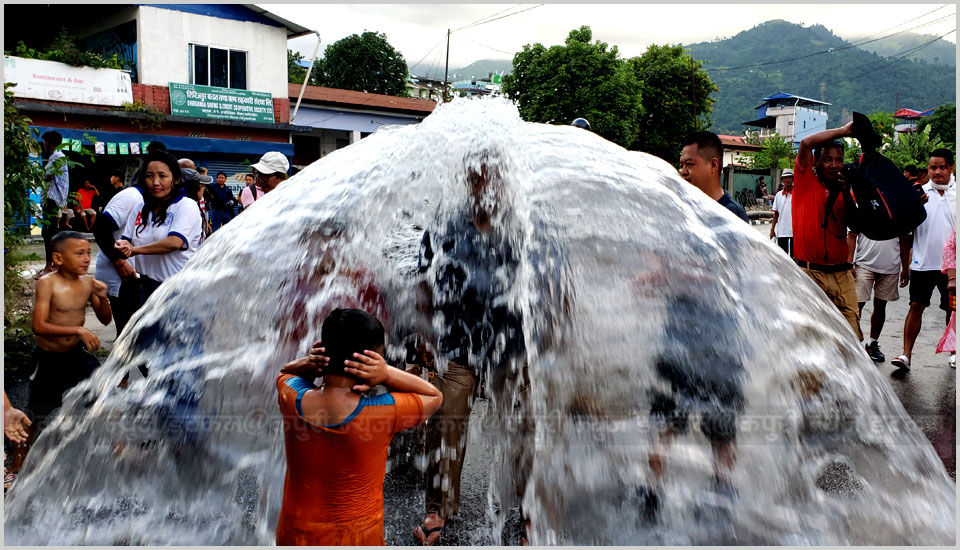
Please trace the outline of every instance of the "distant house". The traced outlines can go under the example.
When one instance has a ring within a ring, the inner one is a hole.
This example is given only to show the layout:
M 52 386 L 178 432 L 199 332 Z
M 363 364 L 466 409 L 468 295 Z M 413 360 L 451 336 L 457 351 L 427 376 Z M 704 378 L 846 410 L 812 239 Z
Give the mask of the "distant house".
M 301 84 L 288 83 L 288 94 L 290 101 L 290 116 L 299 129 L 305 127 L 306 131 L 298 131 L 292 135 L 293 166 L 301 168 L 328 154 L 357 142 L 383 126 L 414 124 L 419 123 L 436 108 L 437 102 L 431 99 L 407 98 L 309 85 L 305 87 L 299 108 L 295 105 L 301 91 Z
M 904 133 L 908 133 L 916 131 L 920 119 L 932 115 L 935 109 L 929 109 L 925 111 L 920 111 L 904 108 L 894 113 L 895 123 L 894 129 L 896 134 Z
M 762 99 L 763 103 L 756 107 L 757 111 L 757 119 L 741 123 L 751 128 L 748 132 L 762 139 L 778 134 L 788 143 L 792 143 L 795 150 L 799 147 L 800 142 L 804 137 L 826 129 L 828 116 L 826 110 L 829 103 L 777 91 L 774 95 Z
M 499 95 L 501 91 L 503 74 L 497 73 L 490 73 L 487 78 L 473 78 L 466 80 L 455 81 L 452 85 L 453 93 L 462 97 L 468 97 L 492 95 Z
M 723 135 L 718 135 L 724 148 L 723 160 L 722 167 L 731 166 L 744 167 L 748 166 L 748 156 L 762 150 L 762 146 L 746 143 L 743 136 Z
M 443 81 L 419 76 L 412 75 L 407 79 L 406 86 L 407 91 L 412 98 L 425 99 L 431 99 L 439 103 L 443 100 Z

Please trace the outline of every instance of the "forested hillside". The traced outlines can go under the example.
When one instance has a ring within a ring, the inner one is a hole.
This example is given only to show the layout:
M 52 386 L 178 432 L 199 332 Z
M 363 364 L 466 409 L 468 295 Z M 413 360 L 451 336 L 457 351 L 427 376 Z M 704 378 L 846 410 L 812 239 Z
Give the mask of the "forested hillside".
M 924 110 L 955 101 L 955 72 L 953 68 L 915 62 L 905 58 L 891 60 L 855 47 L 821 25 L 806 27 L 780 20 L 772 20 L 745 31 L 729 39 L 685 46 L 693 57 L 706 61 L 704 67 L 719 88 L 712 114 L 713 130 L 722 133 L 741 134 L 744 128 L 741 123 L 756 118 L 756 108 L 763 98 L 780 91 L 828 102 L 829 126 L 834 127 L 849 120 L 849 112 L 854 110 L 868 114 L 878 111 L 894 111 L 897 106 Z

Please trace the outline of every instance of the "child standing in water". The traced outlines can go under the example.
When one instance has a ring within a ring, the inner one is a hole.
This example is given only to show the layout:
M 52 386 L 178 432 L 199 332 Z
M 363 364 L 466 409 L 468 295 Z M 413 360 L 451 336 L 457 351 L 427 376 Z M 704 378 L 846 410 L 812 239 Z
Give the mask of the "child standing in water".
M 384 326 L 375 318 L 360 309 L 336 309 L 324 320 L 320 336 L 326 347 L 315 345 L 308 356 L 288 363 L 277 378 L 278 398 L 284 424 L 287 467 L 281 511 L 276 533 L 277 545 L 384 545 L 383 520 L 383 485 L 388 447 L 395 433 L 417 426 L 428 418 L 440 407 L 442 396 L 438 389 L 423 379 L 386 364 L 382 356 L 385 349 Z M 385 385 L 391 392 L 368 398 L 360 394 L 379 384 Z M 316 388 L 312 382 L 316 376 L 323 376 L 323 384 Z
M 36 439 L 51 413 L 62 405 L 62 395 L 91 375 L 99 365 L 97 358 L 90 353 L 100 346 L 99 338 L 83 326 L 87 302 L 91 304 L 99 321 L 107 326 L 112 318 L 106 284 L 87 274 L 91 259 L 89 242 L 78 232 L 66 231 L 56 234 L 51 240 L 52 260 L 56 270 L 37 280 L 33 328 L 36 337 L 36 346 L 34 353 L 37 369 L 30 386 L 27 411 L 32 417 L 33 422 L 29 429 L 27 443 L 16 446 L 10 471 L 17 472 L 30 447 Z

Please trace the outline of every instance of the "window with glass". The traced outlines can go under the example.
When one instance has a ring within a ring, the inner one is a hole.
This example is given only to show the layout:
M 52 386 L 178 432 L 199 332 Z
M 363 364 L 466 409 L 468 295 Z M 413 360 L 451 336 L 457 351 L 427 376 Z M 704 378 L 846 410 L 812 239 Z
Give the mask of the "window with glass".
M 240 89 L 247 89 L 246 74 L 246 52 L 196 44 L 189 44 L 189 71 L 191 84 Z

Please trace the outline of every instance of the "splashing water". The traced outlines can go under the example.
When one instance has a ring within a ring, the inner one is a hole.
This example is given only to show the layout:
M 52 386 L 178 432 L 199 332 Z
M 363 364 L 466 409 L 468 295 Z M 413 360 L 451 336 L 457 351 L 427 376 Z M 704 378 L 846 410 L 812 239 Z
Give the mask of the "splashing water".
M 281 501 L 285 464 L 274 382 L 279 365 L 308 351 L 326 314 L 336 307 L 366 307 L 386 322 L 393 361 L 403 357 L 404 338 L 414 332 L 436 336 L 444 323 L 441 314 L 425 315 L 417 285 L 434 275 L 417 273 L 418 248 L 423 230 L 440 231 L 471 208 L 468 174 L 491 169 L 499 191 L 484 197 L 501 244 L 515 250 L 518 261 L 504 266 L 494 276 L 501 305 L 521 317 L 524 358 L 504 358 L 505 334 L 492 334 L 489 355 L 506 363 L 485 379 L 490 403 L 482 437 L 495 447 L 487 511 L 491 533 L 504 529 L 508 509 L 523 508 L 534 544 L 955 544 L 955 487 L 935 454 L 823 293 L 776 248 L 678 176 L 670 165 L 647 154 L 628 152 L 582 129 L 524 123 L 506 101 L 486 100 L 446 104 L 417 126 L 387 128 L 310 166 L 214 235 L 180 273 L 161 287 L 130 323 L 103 367 L 72 392 L 31 453 L 5 504 L 7 544 L 271 544 Z M 128 373 L 128 388 L 116 387 Z

